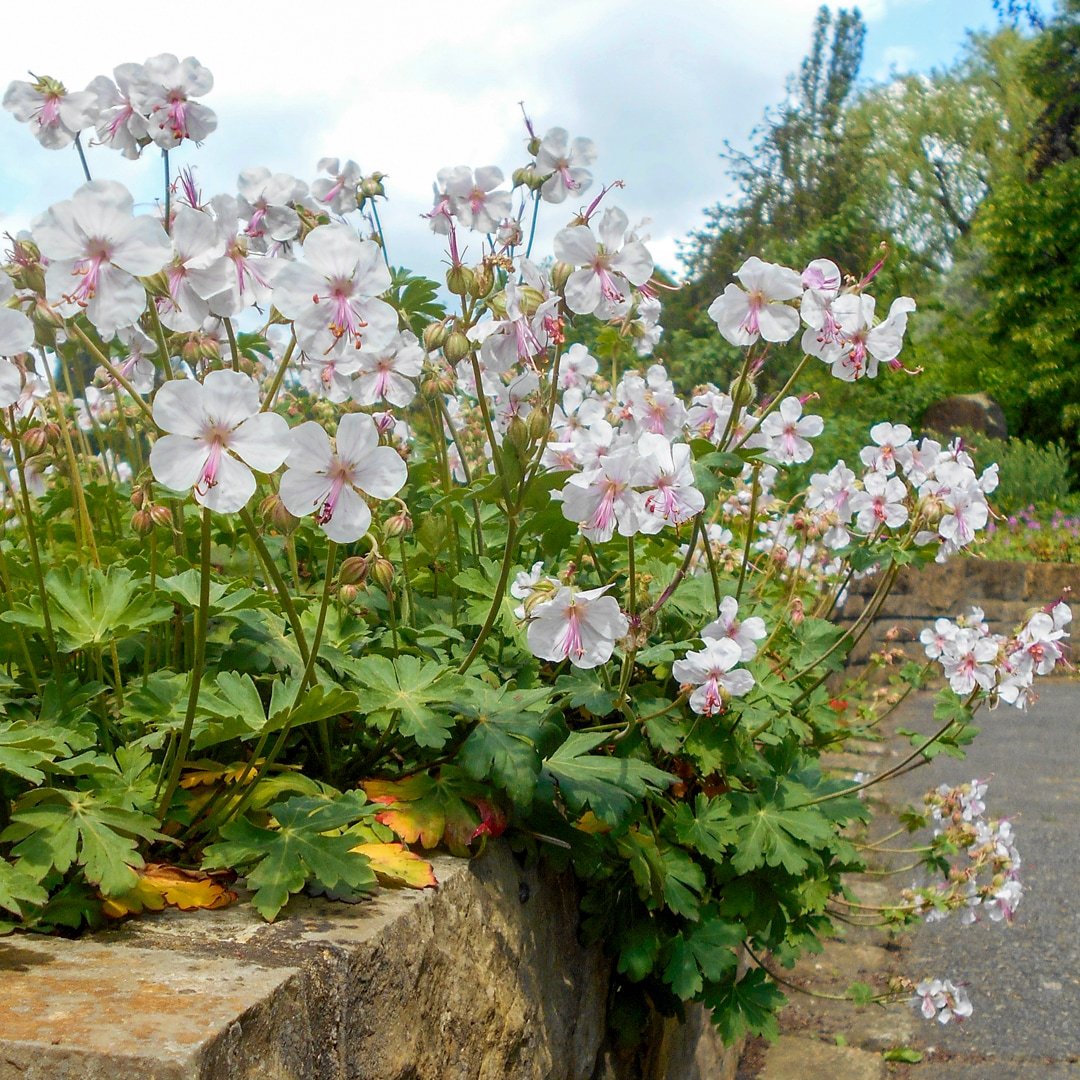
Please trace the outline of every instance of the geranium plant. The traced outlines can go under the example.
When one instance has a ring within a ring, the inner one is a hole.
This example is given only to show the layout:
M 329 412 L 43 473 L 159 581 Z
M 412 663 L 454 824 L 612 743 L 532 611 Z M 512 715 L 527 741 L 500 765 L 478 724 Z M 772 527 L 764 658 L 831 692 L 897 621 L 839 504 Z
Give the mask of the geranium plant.
M 10 240 L 0 282 L 0 397 L 6 459 L 0 560 L 3 717 L 0 721 L 0 898 L 5 930 L 74 929 L 164 905 L 216 907 L 235 900 L 238 876 L 269 920 L 300 890 L 353 899 L 383 883 L 435 884 L 423 853 L 440 845 L 465 856 L 496 835 L 570 865 L 582 883 L 583 936 L 604 942 L 618 972 L 613 1013 L 630 1026 L 644 1008 L 677 1015 L 685 1002 L 704 1001 L 725 1038 L 774 1030 L 782 967 L 830 932 L 833 901 L 851 903 L 843 878 L 864 865 L 847 827 L 867 819 L 862 782 L 824 775 L 817 758 L 881 718 L 845 719 L 831 688 L 902 566 L 955 555 L 984 527 L 995 468 L 978 473 L 960 442 L 944 446 L 882 421 L 857 463 L 828 463 L 794 499 L 773 495 L 781 470 L 810 461 L 822 424 L 796 392 L 800 372 L 819 362 L 847 381 L 897 370 L 911 299 L 901 297 L 875 322 L 874 272 L 851 278 L 824 257 L 799 270 L 748 259 L 709 310 L 720 334 L 746 351 L 736 382 L 681 394 L 649 354 L 659 338 L 662 289 L 644 235 L 594 182 L 591 141 L 532 129 L 509 187 L 497 166 L 442 168 L 425 226 L 450 260 L 443 285 L 390 265 L 378 211 L 384 176 L 327 157 L 312 182 L 254 167 L 240 175 L 236 194 L 201 195 L 191 169 L 170 178 L 169 152 L 214 133 L 209 71 L 166 53 L 70 93 L 53 78 L 10 85 L 3 104 L 51 150 L 75 145 L 87 181 Z M 1026 705 L 1034 678 L 1062 660 L 1069 608 L 1058 602 L 1010 636 L 991 635 L 978 617 L 929 630 L 929 665 L 903 669 L 910 687 L 939 659 L 949 682 L 937 705 L 943 726 L 897 769 L 965 744 L 979 703 Z M 91 179 L 83 139 L 131 157 L 161 151 L 167 184 L 147 213 L 121 183 Z M 897 898 L 896 918 L 971 904 L 973 894 L 1009 915 L 1019 896 L 1014 874 L 1005 891 L 912 891 Z M 952 982 L 921 982 L 915 999 L 928 1017 L 965 1012 Z M 878 585 L 861 616 L 844 627 L 836 618 L 851 578 L 873 571 Z M 533 251 L 537 215 L 552 205 L 573 207 L 547 258 Z M 986 825 L 962 845 L 981 870 L 1010 838 Z M 588 342 L 605 341 L 603 370 Z

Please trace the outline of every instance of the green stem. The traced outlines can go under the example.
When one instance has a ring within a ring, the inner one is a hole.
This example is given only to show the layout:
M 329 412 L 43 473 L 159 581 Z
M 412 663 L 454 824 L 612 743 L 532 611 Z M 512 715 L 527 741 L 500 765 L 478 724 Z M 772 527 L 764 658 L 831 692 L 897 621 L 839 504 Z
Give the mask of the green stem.
M 387 270 L 390 271 L 390 266 L 384 232 L 379 215 L 375 198 L 370 199 L 374 221 L 379 235 L 380 245 Z
M 753 540 L 757 504 L 760 492 L 759 476 L 761 467 L 760 463 L 754 465 L 752 472 L 752 480 L 751 499 L 748 516 L 746 537 L 738 582 L 735 594 L 736 601 L 740 600 L 750 556 L 750 550 Z
M 188 699 L 183 724 L 168 773 L 168 777 L 158 806 L 157 815 L 159 821 L 164 822 L 179 782 L 181 772 L 190 747 L 191 737 L 205 662 L 208 626 L 211 574 L 210 558 L 211 550 L 211 514 L 210 509 L 202 508 L 200 561 L 201 567 L 200 593 L 193 665 L 191 670 Z
M 160 352 L 163 371 L 167 380 L 172 380 L 174 376 L 163 326 L 160 320 L 155 297 L 147 290 L 147 308 L 149 312 L 154 333 Z
M 514 561 L 518 525 L 516 514 L 511 514 L 508 519 L 507 535 L 498 583 L 483 626 L 468 655 L 458 669 L 458 674 L 464 674 L 476 659 L 499 614 L 507 585 L 510 571 Z
M 241 370 L 240 365 L 240 355 L 234 330 L 231 319 L 226 317 L 222 320 L 225 327 L 230 348 L 233 370 L 238 372 Z
M 82 169 L 86 182 L 92 182 L 92 179 L 79 133 L 76 133 L 74 140 L 74 145 L 77 151 Z
M 273 406 L 277 395 L 283 382 L 285 374 L 291 360 L 297 341 L 294 333 L 291 337 L 263 403 L 261 410 L 263 412 L 269 411 Z

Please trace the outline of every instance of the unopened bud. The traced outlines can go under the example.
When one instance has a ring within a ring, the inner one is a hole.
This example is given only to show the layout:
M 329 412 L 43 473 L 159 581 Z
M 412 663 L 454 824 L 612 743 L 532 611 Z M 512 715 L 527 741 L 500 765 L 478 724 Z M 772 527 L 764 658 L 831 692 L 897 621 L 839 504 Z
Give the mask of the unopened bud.
M 444 322 L 434 322 L 427 325 L 423 330 L 422 339 L 425 350 L 432 353 L 442 347 L 447 337 L 449 332 Z
M 33 307 L 30 311 L 31 319 L 37 327 L 54 330 L 64 326 L 64 319 L 41 297 L 37 297 Z
M 163 270 L 156 273 L 140 278 L 140 282 L 144 287 L 152 296 L 164 298 L 171 295 L 168 278 Z
M 729 394 L 736 408 L 746 408 L 756 400 L 757 392 L 755 384 L 751 379 L 739 377 L 729 387 Z
M 535 158 L 538 154 L 542 144 L 540 138 L 534 135 L 528 140 L 527 147 L 528 153 Z
M 529 435 L 527 423 L 518 416 L 513 416 L 509 422 L 504 437 L 504 442 L 512 447 L 521 454 L 525 452 L 529 443 Z
M 299 520 L 286 508 L 279 495 L 275 494 L 270 494 L 263 499 L 260 505 L 260 511 L 266 523 L 286 535 L 291 534 L 299 524 Z
M 168 507 L 159 504 L 151 507 L 148 512 L 155 525 L 162 528 L 172 528 L 173 522 L 172 513 Z
M 384 532 L 387 537 L 395 537 L 412 533 L 413 523 L 409 510 L 403 508 L 386 520 L 383 527 Z
M 352 586 L 360 584 L 366 580 L 369 569 L 369 561 L 367 557 L 361 556 L 351 556 L 342 562 L 339 572 L 339 582 L 341 586 Z
M 551 273 L 551 281 L 553 289 L 559 293 L 563 290 L 570 276 L 574 271 L 574 267 L 570 264 L 561 261 L 556 263 L 552 266 Z
M 381 587 L 386 591 L 390 591 L 394 577 L 394 569 L 392 563 L 388 560 L 382 557 L 377 557 L 375 560 L 371 570 L 372 577 L 377 583 Z
M 132 516 L 130 522 L 132 530 L 139 535 L 144 536 L 148 535 L 155 529 L 155 525 L 152 514 L 146 510 L 141 509 L 135 511 Z
M 458 329 L 449 334 L 443 346 L 443 354 L 451 364 L 455 364 L 469 355 L 472 347 L 466 335 Z
M 50 445 L 55 446 L 60 443 L 62 437 L 62 433 L 59 425 L 55 422 L 50 422 L 45 425 L 46 436 Z
M 144 488 L 135 487 L 130 496 L 131 505 L 137 510 L 142 510 L 147 498 L 147 494 Z
M 357 586 L 352 584 L 346 584 L 339 586 L 338 597 L 340 601 L 346 604 L 350 604 L 354 602 L 359 594 L 359 590 Z
M 460 263 L 450 267 L 446 275 L 446 279 L 448 290 L 456 295 L 463 296 L 471 290 L 473 286 L 474 275 L 472 270 Z
M 529 415 L 527 419 L 528 434 L 531 441 L 537 442 L 546 437 L 548 433 L 549 421 L 547 414 L 543 409 L 534 409 Z
M 382 181 L 386 175 L 379 172 L 375 172 L 362 180 L 358 188 L 358 201 L 380 197 L 385 197 L 385 191 Z
M 33 456 L 44 451 L 48 444 L 48 434 L 45 428 L 40 425 L 27 430 L 22 436 L 22 443 L 27 456 Z

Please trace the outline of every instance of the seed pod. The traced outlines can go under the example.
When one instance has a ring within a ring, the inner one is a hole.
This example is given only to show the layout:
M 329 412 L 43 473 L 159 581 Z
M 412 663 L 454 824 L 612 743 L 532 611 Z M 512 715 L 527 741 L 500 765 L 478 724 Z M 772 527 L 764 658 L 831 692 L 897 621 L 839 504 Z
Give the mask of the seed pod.
M 162 528 L 172 528 L 173 524 L 172 514 L 169 508 L 163 505 L 158 504 L 150 507 L 148 512 L 155 525 Z
M 428 324 L 424 329 L 422 336 L 424 348 L 429 352 L 433 352 L 442 347 L 447 337 L 449 332 L 445 323 L 440 321 Z
M 527 427 L 530 440 L 535 442 L 545 438 L 548 432 L 549 419 L 545 410 L 541 409 L 534 409 L 529 415 L 527 419 Z
M 757 392 L 755 383 L 751 379 L 740 377 L 733 381 L 729 389 L 729 394 L 737 408 L 746 408 L 756 400 Z
M 472 289 L 474 276 L 472 270 L 460 263 L 450 267 L 446 275 L 446 280 L 449 291 L 459 296 L 464 296 Z
M 387 537 L 395 537 L 410 534 L 413 528 L 413 522 L 410 514 L 407 509 L 401 509 L 384 522 L 384 532 Z
M 509 444 L 520 454 L 524 454 L 529 444 L 529 433 L 527 424 L 520 417 L 514 416 L 509 422 L 504 437 L 504 443 Z
M 554 264 L 551 271 L 551 279 L 552 287 L 555 291 L 562 292 L 570 276 L 574 271 L 574 267 L 567 263 L 559 261 Z
M 359 593 L 358 586 L 351 584 L 340 585 L 338 591 L 338 596 L 340 601 L 346 604 L 350 604 L 354 602 Z
M 482 299 L 490 293 L 494 283 L 494 275 L 490 266 L 485 262 L 473 269 L 473 280 L 468 289 L 470 296 L 477 299 Z
M 48 434 L 45 428 L 40 425 L 27 430 L 22 436 L 21 440 L 27 456 L 33 456 L 44 451 L 48 444 Z

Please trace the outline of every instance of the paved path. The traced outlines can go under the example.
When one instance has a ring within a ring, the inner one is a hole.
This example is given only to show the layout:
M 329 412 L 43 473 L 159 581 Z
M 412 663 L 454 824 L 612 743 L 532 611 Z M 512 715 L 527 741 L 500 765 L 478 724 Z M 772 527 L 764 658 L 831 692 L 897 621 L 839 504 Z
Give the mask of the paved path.
M 1080 679 L 1043 681 L 1040 700 L 1027 715 L 1004 706 L 993 712 L 981 711 L 977 720 L 982 729 L 963 762 L 943 757 L 889 784 L 886 796 L 893 805 L 919 801 L 924 791 L 938 784 L 992 777 L 987 797 L 988 813 L 1013 818 L 1026 892 L 1012 928 L 990 923 L 962 926 L 955 917 L 938 924 L 922 924 L 902 936 L 900 948 L 886 948 L 883 936 L 859 932 L 798 967 L 810 984 L 835 992 L 854 979 L 881 983 L 891 971 L 917 978 L 934 974 L 967 983 L 975 1014 L 965 1024 L 941 1026 L 915 1017 L 909 1005 L 857 1011 L 797 995 L 784 1014 L 782 1039 L 772 1048 L 752 1044 L 740 1070 L 740 1080 L 858 1080 L 896 1076 L 924 1080 L 1080 1080 Z M 931 695 L 912 696 L 897 725 L 933 732 Z M 911 1046 L 925 1055 L 919 1065 L 885 1064 L 880 1051 L 890 1046 Z M 907 744 L 894 740 L 871 769 L 879 772 L 897 760 Z M 891 893 L 909 882 L 889 877 Z M 884 895 L 885 885 L 869 885 L 874 896 Z

